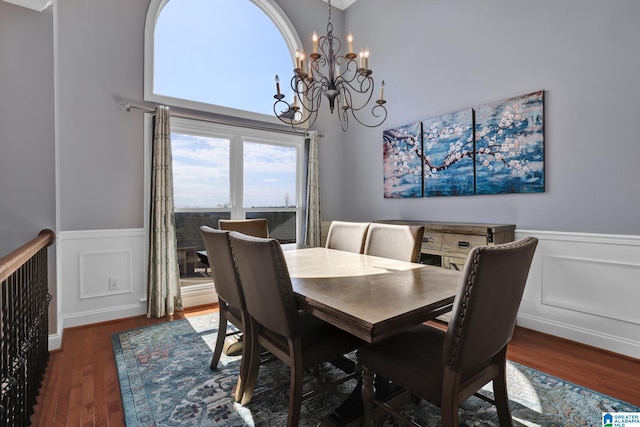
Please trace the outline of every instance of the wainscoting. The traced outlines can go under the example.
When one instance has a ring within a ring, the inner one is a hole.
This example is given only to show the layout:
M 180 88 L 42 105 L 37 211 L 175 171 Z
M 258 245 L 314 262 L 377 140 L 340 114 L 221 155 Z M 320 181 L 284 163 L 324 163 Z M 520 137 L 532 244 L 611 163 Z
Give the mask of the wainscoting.
M 121 318 L 135 316 L 146 313 L 146 260 L 145 231 L 141 229 L 120 229 L 112 230 L 70 231 L 58 233 L 58 294 L 61 302 L 58 323 L 61 331 L 66 328 Z
M 144 229 L 119 229 L 117 230 L 97 230 L 60 232 L 57 239 L 58 293 L 60 300 L 58 318 L 58 333 L 49 337 L 49 350 L 60 348 L 63 329 L 67 328 L 146 314 L 147 236 Z M 213 283 L 204 283 L 183 288 L 182 297 L 184 306 L 189 307 L 207 304 L 217 301 Z
M 640 236 L 565 233 L 533 230 L 516 230 L 516 238 L 534 236 L 540 240 L 531 270 L 518 318 L 518 325 L 640 359 Z M 61 232 L 58 236 L 58 294 L 61 300 L 58 316 L 59 332 L 49 338 L 50 349 L 59 348 L 63 328 L 146 314 L 146 237 L 144 229 L 77 231 Z M 212 283 L 183 287 L 183 303 L 186 307 L 206 304 L 216 300 Z
M 565 233 L 529 230 L 516 230 L 516 238 L 531 236 L 539 238 L 539 244 L 531 269 L 525 293 L 518 317 L 518 325 L 636 358 L 640 358 L 640 236 L 587 234 L 583 233 Z

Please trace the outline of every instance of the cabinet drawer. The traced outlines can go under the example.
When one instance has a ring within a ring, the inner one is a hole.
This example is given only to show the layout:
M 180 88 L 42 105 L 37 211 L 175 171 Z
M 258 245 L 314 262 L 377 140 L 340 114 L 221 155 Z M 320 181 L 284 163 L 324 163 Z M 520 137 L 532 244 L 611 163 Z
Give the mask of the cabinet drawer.
M 445 233 L 443 237 L 442 250 L 448 252 L 453 252 L 461 254 L 466 254 L 474 247 L 484 245 L 486 244 L 486 240 L 485 236 Z
M 444 256 L 442 260 L 442 267 L 445 268 L 453 270 L 462 271 L 466 262 L 466 258 L 456 257 Z
M 423 236 L 422 243 L 422 250 L 425 251 L 433 250 L 440 251 L 442 248 L 442 233 L 436 232 L 425 231 Z

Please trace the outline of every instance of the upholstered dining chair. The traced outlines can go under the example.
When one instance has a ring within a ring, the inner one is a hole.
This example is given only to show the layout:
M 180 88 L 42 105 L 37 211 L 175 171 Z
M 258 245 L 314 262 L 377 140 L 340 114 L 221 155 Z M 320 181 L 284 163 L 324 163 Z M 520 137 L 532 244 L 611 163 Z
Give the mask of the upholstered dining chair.
M 240 279 L 232 255 L 229 238 L 229 231 L 218 230 L 205 226 L 200 226 L 201 231 L 207 252 L 213 279 L 219 303 L 219 323 L 215 346 L 209 369 L 216 370 L 227 335 L 227 321 L 237 327 L 239 331 L 246 334 L 248 323 L 248 316 Z M 248 363 L 244 354 L 245 349 L 243 345 L 243 360 L 241 364 L 241 371 L 236 389 L 236 401 L 240 402 L 244 389 L 244 385 L 241 380 L 247 376 L 242 374 L 242 369 L 248 368 Z
M 363 346 L 358 352 L 358 361 L 362 368 L 363 386 L 362 391 L 365 413 L 365 425 L 372 425 L 372 405 L 378 406 L 407 423 L 412 423 L 397 412 L 375 398 L 373 383 L 374 372 L 406 388 L 416 395 L 440 406 L 442 421 L 441 425 L 447 427 L 458 426 L 458 405 L 473 394 L 496 405 L 500 426 L 513 426 L 507 393 L 506 378 L 506 351 L 514 330 L 517 314 L 538 240 L 530 236 L 519 241 L 492 246 L 481 246 L 472 249 L 469 254 L 457 289 L 450 323 L 446 331 L 424 324 L 390 337 L 378 343 Z M 478 394 L 478 390 L 493 380 L 494 400 Z
M 263 239 L 232 232 L 230 238 L 232 249 L 242 284 L 251 326 L 248 328 L 252 336 L 246 342 L 250 364 L 244 390 L 242 404 L 247 404 L 251 399 L 258 375 L 261 349 L 269 350 L 273 355 L 290 367 L 290 390 L 287 426 L 298 426 L 302 400 L 311 395 L 315 395 L 320 391 L 314 390 L 303 396 L 302 390 L 304 370 L 339 357 L 356 349 L 363 343 L 360 339 L 325 322 L 299 309 L 293 289 L 286 262 L 281 246 L 276 239 Z M 338 382 L 342 382 L 354 377 L 355 373 L 343 376 Z
M 258 237 L 266 238 L 269 236 L 267 218 L 257 218 L 255 219 L 231 220 L 218 219 L 218 226 L 220 230 L 236 231 L 248 235 Z
M 370 223 L 365 222 L 332 221 L 330 225 L 325 246 L 326 248 L 358 253 L 363 253 L 365 240 Z
M 422 240 L 424 233 L 424 226 L 377 223 L 371 223 L 367 231 L 364 249 L 364 254 L 372 255 L 406 261 L 413 262 L 419 262 L 421 250 Z

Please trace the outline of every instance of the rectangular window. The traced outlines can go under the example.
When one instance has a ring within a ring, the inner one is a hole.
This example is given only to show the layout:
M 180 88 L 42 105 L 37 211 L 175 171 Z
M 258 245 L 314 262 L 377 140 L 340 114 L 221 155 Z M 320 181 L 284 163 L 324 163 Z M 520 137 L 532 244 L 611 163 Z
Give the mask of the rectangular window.
M 202 224 L 218 229 L 218 219 L 267 218 L 270 236 L 276 238 L 282 243 L 296 242 L 301 235 L 302 201 L 304 179 L 302 171 L 304 139 L 300 136 L 248 129 L 177 118 L 171 118 L 172 160 L 174 184 L 174 203 L 178 253 L 182 286 L 210 281 L 210 271 L 203 261 L 202 253 L 205 249 L 200 230 Z

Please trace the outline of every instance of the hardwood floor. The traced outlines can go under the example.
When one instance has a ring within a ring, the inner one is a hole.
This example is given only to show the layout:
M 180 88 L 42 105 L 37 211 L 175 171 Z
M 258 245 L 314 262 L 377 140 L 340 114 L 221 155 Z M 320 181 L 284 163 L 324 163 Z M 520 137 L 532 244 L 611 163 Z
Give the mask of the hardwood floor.
M 217 311 L 216 305 L 189 309 L 169 319 L 148 319 L 143 316 L 64 330 L 62 350 L 52 352 L 32 420 L 33 426 L 124 426 L 124 417 L 113 353 L 110 338 L 113 333 L 154 324 Z M 526 329 L 517 328 L 507 354 L 509 359 L 566 380 L 640 406 L 640 360 L 625 357 Z

